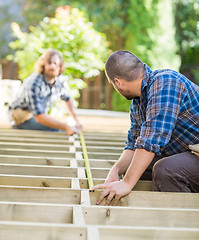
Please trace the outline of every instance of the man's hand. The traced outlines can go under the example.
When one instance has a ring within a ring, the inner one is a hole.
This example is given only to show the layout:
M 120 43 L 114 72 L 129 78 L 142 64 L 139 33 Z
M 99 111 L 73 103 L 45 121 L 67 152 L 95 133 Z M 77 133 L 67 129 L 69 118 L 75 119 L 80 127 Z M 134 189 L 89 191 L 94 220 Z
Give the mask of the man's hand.
M 75 127 L 73 127 L 67 126 L 65 131 L 67 135 L 72 136 L 74 134 L 79 134 L 80 130 Z
M 80 120 L 76 120 L 76 122 L 75 126 L 79 131 L 79 132 L 83 129 L 83 125 L 78 121 Z
M 126 195 L 130 193 L 132 189 L 131 185 L 123 180 L 119 181 L 113 182 L 106 182 L 103 184 L 99 184 L 91 188 L 91 190 L 101 189 L 105 189 L 104 190 L 101 194 L 96 204 L 100 204 L 105 197 L 107 196 L 106 203 L 106 205 L 110 205 L 111 202 L 113 198 L 115 199 L 113 203 L 113 206 L 116 206 L 118 202 L 121 197 Z

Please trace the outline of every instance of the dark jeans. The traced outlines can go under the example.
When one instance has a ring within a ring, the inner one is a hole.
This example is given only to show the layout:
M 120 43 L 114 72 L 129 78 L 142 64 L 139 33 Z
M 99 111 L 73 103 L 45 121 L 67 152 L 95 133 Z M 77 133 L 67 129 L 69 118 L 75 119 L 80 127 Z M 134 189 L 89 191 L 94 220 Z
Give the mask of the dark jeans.
M 37 123 L 34 117 L 26 121 L 20 125 L 16 127 L 15 126 L 12 128 L 19 129 L 23 129 L 34 130 L 49 131 L 53 131 L 60 132 L 60 130 L 47 127 L 47 126 Z
M 169 156 L 155 156 L 152 162 L 144 173 L 140 179 L 143 180 L 152 180 L 153 188 L 154 191 L 175 192 L 199 192 L 199 157 L 189 151 Z

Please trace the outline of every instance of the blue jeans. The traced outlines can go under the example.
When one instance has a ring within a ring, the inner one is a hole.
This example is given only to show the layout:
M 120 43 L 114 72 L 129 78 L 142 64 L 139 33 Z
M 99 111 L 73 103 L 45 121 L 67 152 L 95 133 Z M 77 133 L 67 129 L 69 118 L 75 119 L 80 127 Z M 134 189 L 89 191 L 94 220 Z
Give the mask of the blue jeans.
M 58 132 L 62 131 L 58 129 L 54 129 L 41 124 L 37 123 L 34 117 L 32 117 L 32 118 L 26 121 L 20 125 L 18 126 L 13 126 L 14 129 L 22 129 L 35 130 L 48 131 L 53 131 Z

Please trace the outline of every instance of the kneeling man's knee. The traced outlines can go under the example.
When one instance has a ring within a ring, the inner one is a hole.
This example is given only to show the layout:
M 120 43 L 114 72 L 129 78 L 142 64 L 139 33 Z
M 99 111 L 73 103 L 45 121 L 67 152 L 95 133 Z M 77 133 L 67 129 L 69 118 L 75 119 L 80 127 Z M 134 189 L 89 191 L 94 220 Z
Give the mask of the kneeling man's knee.
M 190 192 L 190 190 L 188 186 L 188 181 L 185 176 L 183 176 L 179 170 L 178 172 L 174 166 L 173 161 L 174 159 L 168 157 L 157 161 L 153 167 L 152 180 L 153 186 L 153 190 L 155 191 L 174 192 Z

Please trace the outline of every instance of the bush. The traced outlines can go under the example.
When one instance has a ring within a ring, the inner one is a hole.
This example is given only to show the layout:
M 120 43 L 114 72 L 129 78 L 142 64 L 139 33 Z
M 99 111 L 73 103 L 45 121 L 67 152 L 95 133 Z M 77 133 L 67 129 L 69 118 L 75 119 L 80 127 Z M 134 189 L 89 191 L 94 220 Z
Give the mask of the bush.
M 19 66 L 19 76 L 22 80 L 32 73 L 34 70 L 34 65 L 38 58 L 46 49 L 51 48 L 59 50 L 63 55 L 66 66 L 65 74 L 70 86 L 72 90 L 73 97 L 79 97 L 79 89 L 83 88 L 85 84 L 82 79 L 85 78 L 91 78 L 98 75 L 100 70 L 104 69 L 104 62 L 109 54 L 108 45 L 104 34 L 98 32 L 93 28 L 93 24 L 86 19 L 84 13 L 75 8 L 71 8 L 70 6 L 66 6 L 62 7 L 58 7 L 53 18 L 46 17 L 41 21 L 39 25 L 35 27 L 31 26 L 28 33 L 22 32 L 17 23 L 12 23 L 12 28 L 13 34 L 16 38 L 16 40 L 10 43 L 10 47 L 15 50 L 15 54 L 8 56 L 9 61 L 13 59 Z

